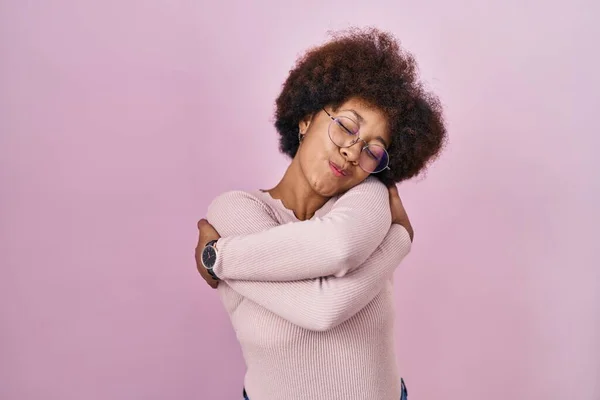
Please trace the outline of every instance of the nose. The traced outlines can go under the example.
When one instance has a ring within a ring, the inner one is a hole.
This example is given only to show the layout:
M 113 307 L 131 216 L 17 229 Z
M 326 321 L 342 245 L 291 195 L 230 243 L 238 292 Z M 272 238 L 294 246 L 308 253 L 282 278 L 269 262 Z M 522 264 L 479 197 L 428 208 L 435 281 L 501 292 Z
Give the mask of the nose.
M 357 139 L 355 143 L 349 147 L 341 148 L 341 152 L 344 157 L 350 162 L 354 162 L 352 163 L 358 162 L 359 158 L 360 158 L 360 154 L 364 145 L 364 141 L 361 139 Z

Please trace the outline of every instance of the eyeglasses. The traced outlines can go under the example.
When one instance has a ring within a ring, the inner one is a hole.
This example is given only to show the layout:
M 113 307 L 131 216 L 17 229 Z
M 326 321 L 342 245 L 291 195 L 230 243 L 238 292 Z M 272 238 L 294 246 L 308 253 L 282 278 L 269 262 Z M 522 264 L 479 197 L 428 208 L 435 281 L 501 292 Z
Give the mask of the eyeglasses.
M 328 129 L 328 134 L 331 141 L 337 146 L 341 148 L 347 148 L 352 146 L 361 140 L 364 144 L 361 150 L 358 163 L 361 168 L 366 172 L 374 174 L 389 168 L 389 155 L 384 146 L 377 144 L 369 144 L 359 136 L 359 124 L 351 118 L 343 116 L 334 117 L 323 108 L 323 110 L 331 119 Z

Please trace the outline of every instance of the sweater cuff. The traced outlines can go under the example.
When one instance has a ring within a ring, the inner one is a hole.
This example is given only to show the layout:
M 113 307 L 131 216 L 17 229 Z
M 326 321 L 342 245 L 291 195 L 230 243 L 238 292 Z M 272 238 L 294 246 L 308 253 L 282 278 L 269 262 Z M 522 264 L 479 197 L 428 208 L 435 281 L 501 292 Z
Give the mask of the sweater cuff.
M 224 243 L 225 239 L 220 237 L 214 245 L 217 253 L 217 257 L 216 262 L 212 269 L 212 271 L 220 280 L 225 279 L 223 268 L 223 261 L 222 263 L 223 257 L 223 253 L 222 251 L 224 247 Z

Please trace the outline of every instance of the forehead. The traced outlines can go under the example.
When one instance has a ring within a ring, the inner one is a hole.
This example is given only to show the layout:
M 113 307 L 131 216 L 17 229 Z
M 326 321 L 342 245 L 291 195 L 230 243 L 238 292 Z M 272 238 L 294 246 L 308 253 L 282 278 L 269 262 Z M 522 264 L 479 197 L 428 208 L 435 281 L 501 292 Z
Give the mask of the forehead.
M 350 117 L 357 121 L 360 125 L 361 136 L 365 139 L 372 137 L 380 136 L 389 144 L 391 140 L 388 127 L 387 119 L 384 113 L 379 109 L 359 99 L 353 98 L 343 103 L 335 110 L 336 114 Z

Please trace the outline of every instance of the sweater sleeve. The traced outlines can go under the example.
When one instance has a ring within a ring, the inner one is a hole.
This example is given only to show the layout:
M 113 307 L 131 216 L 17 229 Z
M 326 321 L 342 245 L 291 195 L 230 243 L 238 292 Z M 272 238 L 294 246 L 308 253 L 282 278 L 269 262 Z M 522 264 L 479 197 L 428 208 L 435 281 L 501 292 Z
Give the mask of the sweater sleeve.
M 410 251 L 411 241 L 407 230 L 399 225 L 392 225 L 383 241 L 369 258 L 358 268 L 341 277 L 333 276 L 293 282 L 264 282 L 231 280 L 226 282 L 234 291 L 292 323 L 309 330 L 324 331 L 331 329 L 344 322 L 360 311 L 380 293 L 387 279 L 391 278 L 395 269 Z
M 349 190 L 340 197 L 325 216 L 309 220 L 279 225 L 266 206 L 249 194 L 242 195 L 243 192 L 230 192 L 217 198 L 209 207 L 207 218 L 222 237 L 217 243 L 219 257 L 213 271 L 222 279 L 261 281 L 291 281 L 332 275 L 340 277 L 362 264 L 383 240 L 391 225 L 391 216 L 388 191 L 384 184 L 374 177 L 370 177 L 362 183 Z

